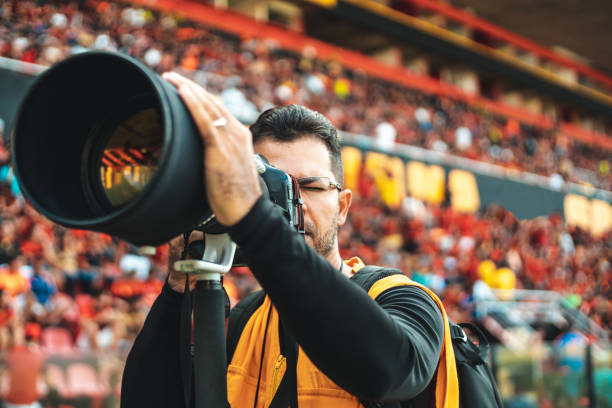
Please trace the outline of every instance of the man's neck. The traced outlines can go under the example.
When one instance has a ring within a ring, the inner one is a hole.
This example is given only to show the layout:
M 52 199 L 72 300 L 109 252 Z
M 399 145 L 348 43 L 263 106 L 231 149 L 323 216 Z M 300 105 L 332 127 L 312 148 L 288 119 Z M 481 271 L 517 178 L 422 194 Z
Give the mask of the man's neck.
M 327 254 L 326 258 L 330 264 L 338 270 L 340 270 L 340 266 L 342 265 L 341 273 L 349 278 L 352 274 L 351 268 L 345 264 L 344 264 L 339 252 L 337 245 Z

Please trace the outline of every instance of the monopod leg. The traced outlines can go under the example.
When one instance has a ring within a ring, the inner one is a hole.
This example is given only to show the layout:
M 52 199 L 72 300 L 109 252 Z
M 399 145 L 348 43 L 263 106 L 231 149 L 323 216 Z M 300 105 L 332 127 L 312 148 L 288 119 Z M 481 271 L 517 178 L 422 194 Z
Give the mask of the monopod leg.
M 226 366 L 225 317 L 225 296 L 219 280 L 199 280 L 193 293 L 194 309 L 194 370 L 195 408 L 222 408 L 229 407 L 227 399 Z

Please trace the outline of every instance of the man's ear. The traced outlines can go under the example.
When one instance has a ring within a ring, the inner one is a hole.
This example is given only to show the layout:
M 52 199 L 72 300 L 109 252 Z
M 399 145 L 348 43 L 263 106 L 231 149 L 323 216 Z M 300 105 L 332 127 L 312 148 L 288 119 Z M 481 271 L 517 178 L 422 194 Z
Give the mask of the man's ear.
M 339 206 L 338 223 L 338 227 L 342 226 L 346 221 L 347 215 L 352 202 L 352 191 L 349 189 L 344 189 L 339 192 Z

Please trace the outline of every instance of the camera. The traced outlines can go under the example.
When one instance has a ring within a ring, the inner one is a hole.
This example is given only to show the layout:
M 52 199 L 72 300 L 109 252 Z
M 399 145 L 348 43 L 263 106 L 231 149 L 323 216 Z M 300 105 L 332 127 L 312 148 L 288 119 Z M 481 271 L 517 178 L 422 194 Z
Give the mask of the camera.
M 123 54 L 93 51 L 71 56 L 43 72 L 31 86 L 20 105 L 11 137 L 13 167 L 25 197 L 42 215 L 65 227 L 89 230 L 110 234 L 139 246 L 161 244 L 182 233 L 198 229 L 210 235 L 226 232 L 215 220 L 207 202 L 203 170 L 203 144 L 193 120 L 175 88 L 139 61 Z M 264 158 L 256 156 L 256 162 L 264 192 L 272 202 L 279 206 L 287 219 L 299 233 L 304 231 L 302 209 L 298 184 L 293 177 L 267 163 Z
M 302 236 L 305 232 L 301 198 L 298 184 L 295 178 L 287 173 L 271 165 L 264 156 L 256 154 L 254 158 L 260 179 L 260 184 L 264 196 L 277 206 L 282 212 L 284 216 L 292 227 Z M 208 238 L 209 242 L 217 242 L 211 239 L 210 234 L 216 235 L 226 233 L 225 228 L 217 222 L 212 214 L 209 218 L 194 229 L 209 235 Z M 205 248 L 204 240 L 189 243 L 188 253 L 192 259 L 200 260 L 204 258 Z M 242 266 L 247 265 L 238 247 L 236 249 L 232 264 L 234 266 Z M 231 243 L 226 242 L 227 246 L 231 248 Z M 188 267 L 185 271 L 189 271 Z

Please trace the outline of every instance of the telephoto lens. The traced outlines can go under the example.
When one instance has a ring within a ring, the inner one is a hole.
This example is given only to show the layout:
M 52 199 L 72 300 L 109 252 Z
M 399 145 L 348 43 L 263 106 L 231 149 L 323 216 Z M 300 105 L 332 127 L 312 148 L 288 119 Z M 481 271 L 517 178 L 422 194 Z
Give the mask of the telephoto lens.
M 75 55 L 53 66 L 40 75 L 28 91 L 19 108 L 11 138 L 13 166 L 25 197 L 41 214 L 66 227 L 104 232 L 138 245 L 158 245 L 186 231 L 192 230 L 212 214 L 205 198 L 202 143 L 192 119 L 174 87 L 140 62 L 124 54 L 101 52 L 87 52 Z

